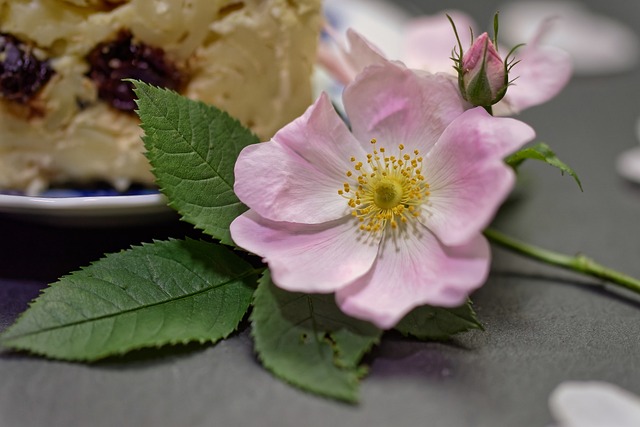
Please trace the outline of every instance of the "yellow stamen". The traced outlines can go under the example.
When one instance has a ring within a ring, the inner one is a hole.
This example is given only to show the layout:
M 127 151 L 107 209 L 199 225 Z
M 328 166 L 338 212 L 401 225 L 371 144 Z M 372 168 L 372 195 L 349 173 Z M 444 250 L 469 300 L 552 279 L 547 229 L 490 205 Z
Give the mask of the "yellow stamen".
M 354 171 L 347 171 L 346 176 L 355 179 L 357 185 L 353 188 L 347 183 L 343 183 L 344 190 L 338 190 L 339 194 L 348 200 L 348 205 L 352 210 L 351 214 L 358 220 L 360 230 L 372 233 L 383 231 L 389 226 L 393 229 L 397 229 L 402 225 L 407 224 L 410 219 L 419 217 L 421 213 L 420 205 L 424 203 L 429 195 L 429 186 L 422 174 L 422 164 L 423 158 L 419 156 L 419 150 L 413 150 L 414 157 L 402 151 L 406 148 L 402 144 L 398 145 L 395 155 L 386 155 L 387 147 L 376 147 L 377 141 L 374 137 L 371 141 L 373 149 L 371 154 L 367 154 L 366 164 L 356 161 L 355 157 L 351 157 Z

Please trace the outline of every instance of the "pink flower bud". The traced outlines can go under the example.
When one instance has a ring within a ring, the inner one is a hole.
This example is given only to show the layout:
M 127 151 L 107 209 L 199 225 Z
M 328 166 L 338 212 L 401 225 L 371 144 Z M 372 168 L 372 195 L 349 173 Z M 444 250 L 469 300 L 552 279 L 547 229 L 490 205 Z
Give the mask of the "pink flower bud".
M 508 74 L 507 65 L 502 59 L 486 32 L 475 39 L 468 51 L 463 55 L 459 72 L 459 84 L 463 97 L 473 105 L 488 107 L 500 101 L 505 95 L 508 84 Z

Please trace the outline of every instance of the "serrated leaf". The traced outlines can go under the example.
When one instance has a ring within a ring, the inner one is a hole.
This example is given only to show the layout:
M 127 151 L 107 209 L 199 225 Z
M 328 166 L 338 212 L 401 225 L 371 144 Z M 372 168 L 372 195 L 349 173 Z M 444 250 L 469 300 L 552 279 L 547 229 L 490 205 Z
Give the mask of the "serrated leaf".
M 137 96 L 138 111 L 145 134 L 143 138 L 149 159 L 161 190 L 167 197 L 170 205 L 180 213 L 184 219 L 225 244 L 233 245 L 228 226 L 239 215 L 248 209 L 238 199 L 233 191 L 234 175 L 234 166 L 239 153 L 246 146 L 259 142 L 257 137 L 225 112 L 201 102 L 190 100 L 173 92 L 136 81 L 134 90 Z
M 432 340 L 441 341 L 450 339 L 453 335 L 475 329 L 484 329 L 478 320 L 470 302 L 457 308 L 446 308 L 427 306 L 419 306 L 407 314 L 394 328 L 406 336 L 410 335 L 422 340 Z
M 261 279 L 255 294 L 251 319 L 256 351 L 264 366 L 280 378 L 304 390 L 321 395 L 354 403 L 358 398 L 359 380 L 367 371 L 360 364 L 362 358 L 379 340 L 382 331 L 369 323 L 348 317 L 339 310 L 335 303 L 333 295 L 311 295 L 287 292 L 276 287 L 267 272 Z
M 504 161 L 516 170 L 525 160 L 530 159 L 542 161 L 559 169 L 562 174 L 566 173 L 573 177 L 582 192 L 583 190 L 580 179 L 572 168 L 560 160 L 547 144 L 543 143 L 538 143 L 533 146 L 522 149 L 506 158 Z
M 91 361 L 139 348 L 195 341 L 202 342 L 214 342 L 227 336 L 234 331 L 248 309 L 257 277 L 251 265 L 220 245 L 191 240 L 171 240 L 140 246 L 115 254 L 111 254 L 89 266 L 64 277 L 46 289 L 17 321 L 0 336 L 0 346 L 24 350 L 58 359 Z

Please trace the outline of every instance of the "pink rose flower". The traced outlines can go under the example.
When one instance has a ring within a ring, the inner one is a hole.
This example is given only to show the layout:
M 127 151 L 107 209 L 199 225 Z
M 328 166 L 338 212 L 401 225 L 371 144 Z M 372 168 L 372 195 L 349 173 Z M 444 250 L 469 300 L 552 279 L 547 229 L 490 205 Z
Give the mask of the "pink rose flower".
M 482 232 L 514 185 L 514 173 L 501 159 L 534 138 L 534 131 L 530 127 L 514 119 L 492 117 L 481 108 L 467 110 L 454 81 L 447 76 L 419 73 L 388 63 L 369 67 L 344 91 L 343 100 L 352 130 L 348 129 L 324 94 L 300 117 L 279 131 L 271 141 L 249 146 L 241 152 L 235 167 L 235 193 L 251 209 L 232 222 L 231 234 L 237 245 L 262 257 L 269 266 L 274 283 L 283 289 L 311 293 L 336 293 L 337 304 L 346 314 L 370 321 L 382 328 L 391 328 L 414 307 L 425 304 L 453 307 L 465 303 L 469 293 L 483 284 L 489 271 L 490 249 Z

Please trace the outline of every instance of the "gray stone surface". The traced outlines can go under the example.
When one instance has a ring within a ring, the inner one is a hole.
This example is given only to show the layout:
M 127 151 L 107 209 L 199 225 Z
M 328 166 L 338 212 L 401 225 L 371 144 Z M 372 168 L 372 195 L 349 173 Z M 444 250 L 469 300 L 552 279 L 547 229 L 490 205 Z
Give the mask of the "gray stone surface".
M 486 286 L 474 295 L 477 311 L 487 330 L 462 335 L 449 343 L 419 343 L 389 334 L 370 357 L 371 373 L 363 383 L 361 405 L 351 406 L 307 395 L 276 380 L 256 362 L 247 330 L 215 346 L 196 346 L 157 352 L 144 352 L 91 365 L 65 363 L 0 352 L 0 426 L 323 426 L 338 425 L 358 426 L 543 427 L 551 422 L 546 400 L 555 386 L 565 380 L 606 380 L 640 394 L 640 371 L 637 360 L 640 349 L 640 306 L 638 298 L 604 289 L 594 282 L 495 249 L 493 272 Z M 525 165 L 518 195 L 499 216 L 496 227 L 536 244 L 568 253 L 582 252 L 634 276 L 640 276 L 639 252 L 640 188 L 626 183 L 615 174 L 614 163 L 619 153 L 638 144 L 633 130 L 640 111 L 640 69 L 621 75 L 574 79 L 560 97 L 521 115 L 556 152 L 579 172 L 586 192 L 581 193 L 571 179 L 542 164 Z M 7 326 L 42 284 L 96 257 L 105 250 L 114 250 L 142 240 L 185 233 L 180 225 L 140 230 L 73 231 L 23 224 L 3 218 L 0 229 L 0 329 Z M 591 6 L 631 25 L 640 22 L 640 8 L 633 2 L 619 0 L 602 3 L 592 1 Z M 463 8 L 488 23 L 498 1 L 447 1 L 447 7 Z M 416 12 L 435 12 L 443 7 L 434 2 L 405 0 L 399 3 Z

